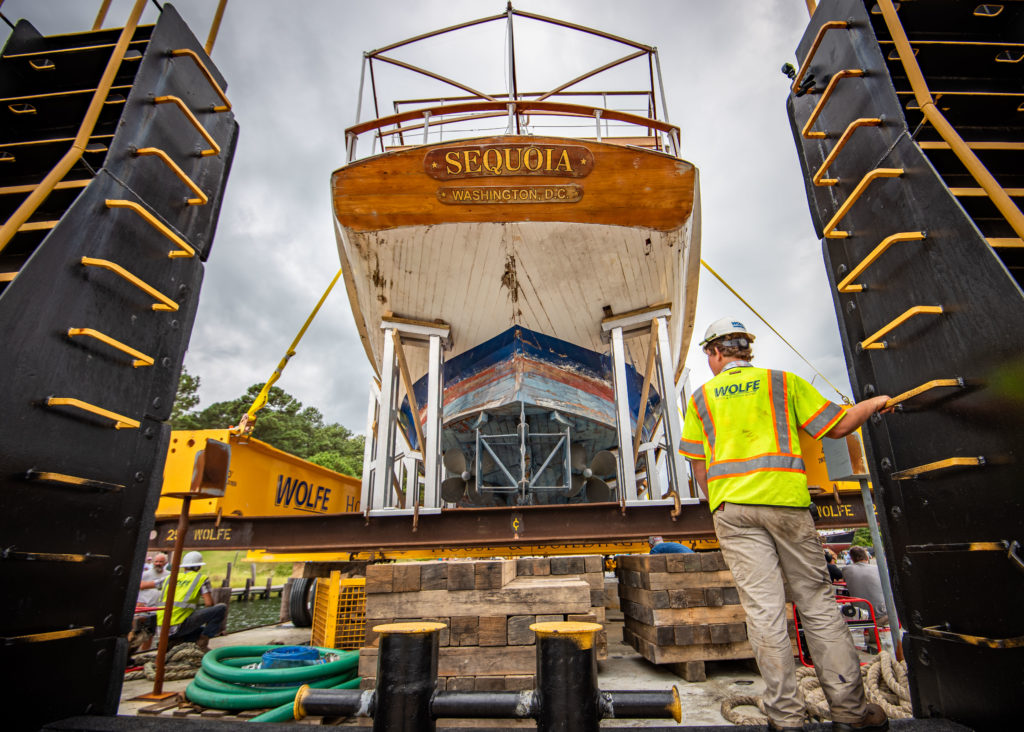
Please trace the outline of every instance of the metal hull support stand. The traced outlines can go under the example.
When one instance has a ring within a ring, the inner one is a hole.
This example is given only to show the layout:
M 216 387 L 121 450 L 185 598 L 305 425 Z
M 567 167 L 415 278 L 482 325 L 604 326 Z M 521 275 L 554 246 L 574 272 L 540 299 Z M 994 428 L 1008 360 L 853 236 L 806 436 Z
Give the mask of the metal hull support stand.
M 602 322 L 603 338 L 610 343 L 615 403 L 616 429 L 618 437 L 618 497 L 622 506 L 660 504 L 697 504 L 699 500 L 690 487 L 685 466 L 677 448 L 682 432 L 682 423 L 677 403 L 678 390 L 674 378 L 668 332 L 668 320 L 672 313 L 667 304 L 607 317 Z M 625 355 L 625 340 L 646 335 L 649 339 L 647 361 L 634 436 L 629 402 Z M 661 397 L 655 430 L 650 440 L 642 443 L 642 431 L 652 384 Z M 645 475 L 646 486 L 641 490 L 637 480 L 637 462 L 642 452 L 646 468 Z M 667 485 L 662 489 L 658 456 L 660 452 Z
M 443 350 L 450 347 L 450 328 L 447 324 L 398 318 L 384 318 L 381 323 L 384 337 L 379 386 L 374 379 L 368 406 L 366 441 L 362 482 L 361 505 L 365 516 L 431 513 L 439 513 L 441 509 L 440 483 L 441 475 L 440 455 L 443 383 Z M 421 424 L 420 413 L 404 351 L 406 345 L 428 348 L 429 354 L 426 420 Z M 418 444 L 415 451 L 410 446 L 400 451 L 398 446 L 400 398 L 403 389 L 408 399 Z M 396 464 L 404 468 L 406 479 L 403 491 L 400 475 L 396 475 Z M 419 495 L 421 465 L 422 469 L 422 502 Z

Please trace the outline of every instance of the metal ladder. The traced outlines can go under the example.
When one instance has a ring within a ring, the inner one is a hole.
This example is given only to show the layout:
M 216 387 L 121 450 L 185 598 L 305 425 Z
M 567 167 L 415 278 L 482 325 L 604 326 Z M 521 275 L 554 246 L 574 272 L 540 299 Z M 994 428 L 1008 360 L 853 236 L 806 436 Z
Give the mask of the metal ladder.
M 209 252 L 238 132 L 220 74 L 175 10 L 166 5 L 156 26 L 137 26 L 145 2 L 137 0 L 126 27 L 51 37 L 42 36 L 26 20 L 18 23 L 0 56 L 0 330 L 0 416 L 0 482 L 5 508 L 0 519 L 0 576 L 18 595 L 0 611 L 3 660 L 26 669 L 13 689 L 4 690 L 33 724 L 84 713 L 115 714 L 131 619 L 169 441 L 168 418 L 196 310 L 205 260 Z M 46 689 L 55 682 L 65 690 L 56 701 Z
M 946 716 L 972 725 L 1005 720 L 1017 701 L 1013 683 L 1024 646 L 1024 627 L 1016 610 L 1024 596 L 1024 567 L 1017 551 L 1024 507 L 1015 464 L 1024 436 L 1024 416 L 1014 406 L 1024 344 L 1024 219 L 1018 205 L 1024 193 L 1024 45 L 1016 35 L 1024 16 L 1017 4 L 939 1 L 926 4 L 885 0 L 828 0 L 819 5 L 800 44 L 788 109 L 815 227 L 820 237 L 854 389 L 861 399 L 879 393 L 894 394 L 895 415 L 874 418 L 868 427 L 872 473 L 899 616 L 905 622 L 914 707 L 917 716 Z M 958 670 L 972 668 L 968 680 Z

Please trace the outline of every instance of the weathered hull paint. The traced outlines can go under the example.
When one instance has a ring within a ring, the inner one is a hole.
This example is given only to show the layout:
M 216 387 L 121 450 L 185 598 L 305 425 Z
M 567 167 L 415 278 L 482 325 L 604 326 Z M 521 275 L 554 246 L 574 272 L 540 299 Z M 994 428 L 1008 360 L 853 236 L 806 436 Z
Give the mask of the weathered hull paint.
M 487 410 L 498 410 L 522 403 L 527 411 L 551 410 L 607 428 L 611 447 L 615 440 L 610 431 L 615 427 L 614 398 L 610 357 L 522 327 L 513 327 L 444 364 L 443 424 L 447 426 Z M 632 428 L 636 428 L 643 377 L 627 364 L 627 384 Z M 660 396 L 652 390 L 649 397 L 643 433 L 648 436 L 653 428 L 655 409 L 660 402 Z M 402 403 L 402 427 L 411 444 L 416 446 L 416 437 L 407 400 Z M 426 404 L 427 380 L 425 376 L 413 385 L 418 405 Z M 420 422 L 426 419 L 426 407 L 421 407 Z

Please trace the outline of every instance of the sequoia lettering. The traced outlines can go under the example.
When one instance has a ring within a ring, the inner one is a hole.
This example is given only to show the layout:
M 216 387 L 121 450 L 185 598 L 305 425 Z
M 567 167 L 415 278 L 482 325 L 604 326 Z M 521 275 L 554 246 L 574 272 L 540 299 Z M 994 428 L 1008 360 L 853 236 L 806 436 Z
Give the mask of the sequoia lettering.
M 582 177 L 588 174 L 593 165 L 593 153 L 583 146 L 521 145 L 459 147 L 433 150 L 427 153 L 424 162 L 426 172 L 432 177 L 442 179 L 477 177 L 525 176 Z

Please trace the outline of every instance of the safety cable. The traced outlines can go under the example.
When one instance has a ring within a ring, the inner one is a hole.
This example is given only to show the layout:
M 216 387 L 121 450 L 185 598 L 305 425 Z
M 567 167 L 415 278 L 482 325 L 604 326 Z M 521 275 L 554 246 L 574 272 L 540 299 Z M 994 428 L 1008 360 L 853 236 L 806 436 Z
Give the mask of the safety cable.
M 290 345 L 286 353 L 279 363 L 277 367 L 265 384 L 249 409 L 242 418 L 238 426 L 230 428 L 233 434 L 251 434 L 255 424 L 255 414 L 266 405 L 271 387 L 280 377 L 291 357 L 295 355 L 295 349 L 340 277 L 343 270 L 339 269 Z
M 745 299 L 714 270 L 705 260 L 701 259 L 701 264 L 757 317 L 774 333 L 819 376 L 823 378 L 842 400 L 845 405 L 853 404 L 852 400 L 844 394 L 819 370 L 773 326 Z

